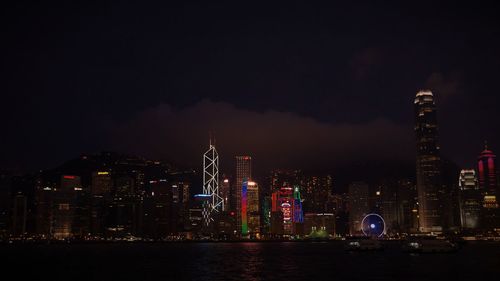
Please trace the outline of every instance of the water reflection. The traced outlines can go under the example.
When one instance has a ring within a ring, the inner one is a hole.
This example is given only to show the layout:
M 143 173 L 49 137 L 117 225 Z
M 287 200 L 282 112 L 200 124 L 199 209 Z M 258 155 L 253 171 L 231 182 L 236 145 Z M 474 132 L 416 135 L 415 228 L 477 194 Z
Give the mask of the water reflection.
M 261 277 L 263 270 L 264 261 L 262 248 L 265 246 L 261 243 L 241 243 L 242 251 L 242 256 L 241 260 L 242 266 L 241 280 L 258 281 L 264 280 Z
M 91 281 L 95 280 L 146 281 L 190 280 L 201 281 L 225 280 L 252 281 L 283 280 L 291 281 L 300 280 L 350 280 L 406 280 L 473 280 L 481 276 L 495 276 L 500 274 L 500 243 L 466 245 L 461 251 L 451 254 L 427 254 L 413 255 L 402 251 L 398 244 L 389 245 L 383 252 L 367 252 L 349 253 L 345 251 L 342 243 L 250 243 L 196 243 L 130 244 L 56 245 L 19 248 L 15 247 L 0 247 L 3 257 L 9 257 L 1 262 L 4 275 L 24 276 L 26 280 L 65 280 L 69 279 Z

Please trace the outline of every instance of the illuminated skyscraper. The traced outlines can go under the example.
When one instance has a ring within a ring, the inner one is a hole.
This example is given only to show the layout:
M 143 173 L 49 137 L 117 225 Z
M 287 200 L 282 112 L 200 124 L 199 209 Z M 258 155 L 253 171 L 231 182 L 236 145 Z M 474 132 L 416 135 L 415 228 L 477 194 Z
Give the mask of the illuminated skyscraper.
M 478 167 L 479 187 L 484 196 L 483 199 L 483 219 L 482 224 L 484 228 L 491 229 L 500 227 L 500 211 L 498 201 L 498 186 L 496 170 L 496 156 L 485 144 L 485 148 L 478 157 Z
M 297 234 L 302 235 L 303 231 L 304 216 L 302 206 L 302 201 L 300 193 L 300 187 L 298 186 L 293 187 L 285 185 L 278 190 L 272 193 L 271 224 L 271 233 L 278 235 L 293 235 Z
M 230 207 L 230 181 L 228 177 L 223 176 L 220 185 L 220 195 L 223 199 L 223 211 L 228 211 Z
M 204 226 L 209 226 L 213 219 L 214 212 L 221 212 L 224 208 L 224 202 L 223 198 L 219 195 L 219 183 L 218 164 L 219 166 L 218 154 L 215 148 L 215 146 L 210 143 L 209 150 L 204 154 L 203 161 L 203 194 L 211 196 L 210 200 L 205 203 L 203 211 L 204 222 Z
M 111 192 L 112 184 L 112 179 L 110 173 L 107 171 L 97 171 L 92 173 L 92 182 L 91 191 L 92 195 L 97 196 L 102 196 L 107 195 Z
M 80 176 L 64 175 L 61 178 L 59 188 L 55 191 L 54 196 L 53 225 L 53 236 L 58 239 L 71 237 L 73 232 L 73 226 L 75 210 L 75 203 L 77 191 L 82 189 Z
M 241 184 L 242 184 L 244 179 L 246 178 L 247 180 L 251 181 L 252 172 L 251 161 L 251 157 L 249 156 L 236 156 L 236 185 L 239 185 L 241 188 Z
M 247 236 L 248 234 L 247 206 L 248 198 L 248 181 L 245 177 L 243 180 L 241 192 L 240 201 L 241 209 L 240 207 L 241 229 L 241 235 L 243 236 Z
M 110 198 L 111 189 L 113 184 L 112 180 L 111 175 L 108 171 L 97 171 L 92 173 L 91 182 L 91 217 L 90 221 L 91 227 L 91 233 L 95 235 L 104 235 L 106 226 L 106 216 L 108 208 L 108 202 Z
M 252 181 L 251 164 L 251 156 L 236 156 L 236 178 L 232 186 L 233 188 L 233 198 L 232 198 L 235 203 L 235 205 L 237 217 L 236 221 L 237 225 L 237 229 L 241 229 L 241 223 L 242 225 L 241 217 L 241 213 L 242 204 L 241 200 L 242 188 L 244 179 L 247 179 L 247 181 Z
M 461 225 L 463 229 L 474 229 L 478 227 L 480 218 L 481 206 L 481 195 L 475 170 L 473 169 L 466 169 L 461 171 L 459 179 L 459 195 L 460 213 Z
M 137 204 L 138 198 L 134 196 L 135 182 L 132 176 L 116 171 L 113 175 L 113 190 L 111 200 L 108 201 L 107 208 L 108 220 L 107 218 L 106 226 L 110 233 L 117 236 L 126 235 L 129 233 L 136 235 L 138 231 L 137 225 L 138 221 L 135 216 L 138 205 Z
M 438 145 L 438 130 L 436 108 L 433 94 L 429 91 L 419 91 L 416 96 L 414 101 L 415 109 L 415 125 L 414 129 L 416 138 L 416 169 L 417 187 L 419 210 L 419 230 L 422 232 L 439 232 L 443 230 L 442 221 L 442 211 L 443 213 L 442 201 L 444 193 L 441 183 L 441 166 L 440 149 Z
M 256 182 L 250 181 L 247 186 L 247 210 L 248 230 L 251 235 L 256 235 L 260 234 L 260 212 L 259 191 L 259 187 Z
M 482 190 L 489 195 L 496 196 L 498 192 L 498 188 L 496 168 L 496 155 L 492 151 L 488 149 L 487 145 L 485 143 L 485 148 L 481 153 L 478 158 L 478 169 L 479 185 Z
M 294 190 L 293 195 L 294 199 L 293 202 L 293 222 L 296 223 L 303 223 L 304 221 L 302 206 L 302 201 L 299 186 L 294 186 Z
M 172 188 L 166 179 L 158 179 L 156 180 L 150 180 L 149 183 L 151 195 L 148 199 L 150 206 L 148 209 L 150 222 L 148 222 L 149 228 L 146 232 L 151 236 L 157 239 L 166 237 L 173 231 L 172 210 L 173 201 L 172 198 Z
M 299 186 L 295 185 L 297 186 L 294 186 L 293 198 L 294 196 L 292 210 L 293 208 L 293 233 L 297 235 L 303 235 L 304 233 L 304 218 L 302 206 L 302 200 Z
M 272 199 L 271 195 L 264 195 L 263 194 L 262 199 L 260 206 L 261 218 L 261 229 L 263 234 L 268 234 L 272 232 L 270 232 L 271 222 L 271 209 Z
M 260 231 L 259 193 L 259 189 L 258 184 L 252 181 L 247 181 L 245 177 L 243 180 L 241 195 L 241 232 L 242 236 L 252 235 L 251 236 L 259 235 Z
M 280 189 L 283 186 L 287 186 L 300 184 L 301 178 L 303 178 L 302 172 L 299 170 L 290 170 L 280 169 L 276 169 L 271 171 L 270 178 L 270 183 L 271 193 L 275 191 Z
M 280 191 L 278 190 L 274 192 L 273 192 L 271 196 L 271 202 L 270 223 L 270 233 L 273 235 L 284 235 L 283 214 L 281 210 L 280 195 Z

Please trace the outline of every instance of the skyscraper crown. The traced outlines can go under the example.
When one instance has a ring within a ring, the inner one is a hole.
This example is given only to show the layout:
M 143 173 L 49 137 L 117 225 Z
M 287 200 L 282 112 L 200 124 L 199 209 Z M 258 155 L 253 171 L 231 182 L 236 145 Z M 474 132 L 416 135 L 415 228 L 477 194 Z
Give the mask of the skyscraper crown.
M 433 93 L 429 90 L 419 90 L 421 91 L 417 92 L 414 103 L 416 104 L 419 103 L 427 102 L 431 102 L 434 100 L 433 97 Z

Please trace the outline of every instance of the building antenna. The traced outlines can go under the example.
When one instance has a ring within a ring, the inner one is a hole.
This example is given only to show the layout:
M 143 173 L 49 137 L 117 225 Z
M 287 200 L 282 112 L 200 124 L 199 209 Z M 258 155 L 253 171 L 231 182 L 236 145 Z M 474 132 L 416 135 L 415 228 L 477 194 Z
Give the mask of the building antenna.
M 214 135 L 212 131 L 210 129 L 209 134 L 209 145 L 212 146 L 212 145 L 215 146 L 216 144 L 216 140 Z

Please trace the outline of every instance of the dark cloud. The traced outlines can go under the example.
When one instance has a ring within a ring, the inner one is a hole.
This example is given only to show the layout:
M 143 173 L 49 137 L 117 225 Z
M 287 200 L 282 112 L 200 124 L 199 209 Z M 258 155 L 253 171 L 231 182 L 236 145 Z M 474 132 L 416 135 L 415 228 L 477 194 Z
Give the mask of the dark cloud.
M 437 93 L 439 93 L 439 98 L 441 102 L 445 102 L 450 96 L 456 95 L 462 92 L 461 85 L 462 74 L 457 71 L 453 71 L 445 77 L 443 73 L 439 72 L 435 72 L 430 75 L 425 84 L 427 88 L 431 89 Z
M 112 142 L 114 147 L 152 157 L 162 157 L 195 166 L 200 165 L 202 152 L 208 145 L 209 130 L 214 132 L 223 167 L 232 171 L 233 159 L 235 155 L 249 154 L 254 157 L 256 169 L 261 171 L 277 167 L 331 169 L 356 162 L 381 161 L 412 161 L 412 135 L 411 128 L 407 128 L 383 118 L 379 118 L 365 123 L 354 124 L 350 123 L 334 124 L 322 123 L 310 118 L 287 112 L 267 111 L 262 113 L 237 108 L 227 103 L 204 100 L 194 105 L 179 110 L 165 104 L 143 111 L 130 121 L 113 125 Z
M 215 130 L 224 159 L 232 159 L 234 154 L 249 153 L 258 159 L 256 167 L 289 166 L 329 168 L 344 163 L 387 158 L 412 159 L 413 96 L 419 89 L 430 88 L 436 95 L 443 153 L 464 166 L 472 166 L 485 138 L 498 151 L 500 116 L 497 80 L 500 73 L 499 6 L 497 2 L 475 4 L 454 2 L 421 1 L 413 4 L 354 3 L 330 1 L 321 5 L 295 2 L 284 5 L 276 2 L 243 4 L 237 0 L 228 4 L 196 3 L 165 1 L 152 4 L 128 2 L 42 2 L 17 1 L 8 4 L 2 11 L 0 30 L 6 43 L 1 45 L 2 101 L 0 105 L 0 167 L 26 169 L 52 167 L 83 152 L 118 150 L 195 165 L 205 147 L 209 130 Z

